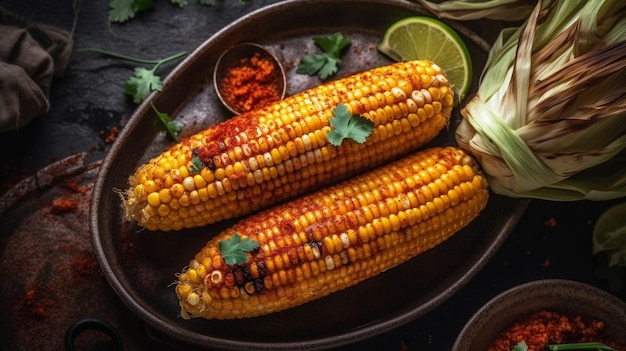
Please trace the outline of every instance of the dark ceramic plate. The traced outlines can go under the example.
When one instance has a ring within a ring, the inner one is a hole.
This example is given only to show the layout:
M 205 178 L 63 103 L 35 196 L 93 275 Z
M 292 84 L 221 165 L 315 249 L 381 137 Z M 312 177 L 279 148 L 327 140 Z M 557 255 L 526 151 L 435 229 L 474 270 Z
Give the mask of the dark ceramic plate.
M 556 279 L 545 279 L 526 283 L 512 288 L 496 296 L 478 311 L 468 322 L 462 330 L 453 346 L 452 351 L 486 351 L 500 333 L 516 321 L 525 316 L 546 309 L 560 313 L 581 316 L 587 319 L 593 319 L 603 321 L 606 329 L 617 337 L 626 340 L 626 303 L 605 291 L 580 282 Z
M 152 329 L 175 341 L 203 347 L 239 349 L 319 349 L 351 343 L 392 329 L 419 317 L 439 305 L 461 288 L 481 269 L 506 238 L 525 209 L 528 201 L 493 195 L 483 214 L 468 227 L 440 246 L 400 266 L 357 286 L 290 310 L 254 319 L 227 321 L 203 320 L 184 320 L 178 316 L 179 310 L 172 283 L 179 272 L 212 235 L 233 222 L 174 233 L 138 231 L 137 227 L 124 221 L 116 189 L 126 189 L 127 176 L 141 163 L 158 154 L 171 144 L 171 140 L 152 126 L 155 116 L 148 102 L 139 107 L 121 133 L 104 161 L 93 192 L 90 223 L 95 253 L 108 280 L 123 302 Z M 319 84 L 320 80 L 295 73 L 295 67 L 304 53 L 317 51 L 311 37 L 341 32 L 352 39 L 352 46 L 345 55 L 338 77 L 391 63 L 389 59 L 378 53 L 375 47 L 386 28 L 398 19 L 425 13 L 422 8 L 412 2 L 361 0 L 320 0 L 316 1 L 288 1 L 265 7 L 242 18 L 210 38 L 169 75 L 161 92 L 148 98 L 158 109 L 173 116 L 183 127 L 182 136 L 188 136 L 207 126 L 228 118 L 230 114 L 219 102 L 211 83 L 211 73 L 220 54 L 234 44 L 247 41 L 265 45 L 281 60 L 287 71 L 288 95 Z M 463 27 L 450 22 L 464 38 L 472 55 L 475 72 L 480 72 L 487 56 L 488 45 Z M 433 144 L 454 144 L 454 131 L 460 120 L 457 108 L 450 127 Z

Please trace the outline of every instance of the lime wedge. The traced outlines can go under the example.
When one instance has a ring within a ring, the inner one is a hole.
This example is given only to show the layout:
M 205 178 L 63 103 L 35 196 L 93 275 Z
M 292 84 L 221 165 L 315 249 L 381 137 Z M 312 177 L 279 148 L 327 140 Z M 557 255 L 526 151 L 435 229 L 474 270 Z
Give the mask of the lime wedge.
M 456 101 L 461 101 L 465 96 L 470 88 L 472 76 L 472 68 L 470 54 L 465 44 L 461 38 L 454 30 L 444 23 L 434 18 L 419 16 L 415 16 L 402 19 L 392 24 L 386 31 L 381 41 L 377 46 L 378 51 L 397 61 L 406 61 L 422 59 L 431 60 L 445 71 L 456 95 Z
M 614 253 L 626 253 L 626 202 L 622 202 L 609 208 L 600 215 L 594 226 L 592 238 L 593 238 L 593 247 L 592 249 L 594 254 L 603 251 L 610 251 Z

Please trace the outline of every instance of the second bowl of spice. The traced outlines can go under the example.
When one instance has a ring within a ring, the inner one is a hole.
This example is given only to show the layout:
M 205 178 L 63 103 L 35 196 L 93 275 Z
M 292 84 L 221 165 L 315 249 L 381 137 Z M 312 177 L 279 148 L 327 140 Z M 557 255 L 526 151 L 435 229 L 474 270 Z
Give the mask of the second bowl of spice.
M 214 72 L 214 84 L 217 95 L 224 105 L 233 113 L 240 114 L 264 107 L 285 97 L 286 88 L 286 79 L 283 67 L 275 56 L 267 49 L 257 43 L 241 43 L 230 48 L 219 57 Z
M 451 351 L 492 351 L 607 350 L 626 351 L 626 303 L 610 293 L 593 286 L 580 282 L 561 279 L 545 279 L 528 282 L 511 288 L 493 298 L 477 312 L 473 316 L 463 328 L 453 346 Z

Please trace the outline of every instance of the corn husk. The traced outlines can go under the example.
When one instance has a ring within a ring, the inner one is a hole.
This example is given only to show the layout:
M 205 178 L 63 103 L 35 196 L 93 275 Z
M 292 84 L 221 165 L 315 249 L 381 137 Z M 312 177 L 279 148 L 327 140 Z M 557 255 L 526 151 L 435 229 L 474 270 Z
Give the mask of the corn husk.
M 415 0 L 438 17 L 447 19 L 460 20 L 490 19 L 495 20 L 517 21 L 526 20 L 531 12 L 535 3 L 535 0 L 455 0 L 441 1 Z
M 521 27 L 504 29 L 492 47 L 475 96 L 462 109 L 463 120 L 456 132 L 456 139 L 460 146 L 475 155 L 488 176 L 493 190 L 498 193 L 514 197 L 526 197 L 553 200 L 604 200 L 626 196 L 626 1 L 605 1 L 550 0 L 538 2 L 527 21 Z

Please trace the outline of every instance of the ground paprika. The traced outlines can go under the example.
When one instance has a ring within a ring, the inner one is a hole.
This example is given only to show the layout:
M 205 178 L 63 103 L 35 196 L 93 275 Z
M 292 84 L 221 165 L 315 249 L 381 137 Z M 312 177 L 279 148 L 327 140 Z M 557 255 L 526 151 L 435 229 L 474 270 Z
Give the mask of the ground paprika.
M 243 58 L 233 66 L 228 69 L 221 83 L 221 88 L 222 98 L 235 110 L 241 113 L 247 112 L 253 109 L 261 108 L 266 106 L 273 102 L 277 101 L 281 98 L 280 83 L 280 72 L 274 64 L 269 58 L 261 56 L 258 52 L 251 57 L 247 58 Z
M 599 342 L 612 347 L 620 351 L 626 351 L 626 340 L 617 340 L 608 333 L 603 322 L 559 313 L 553 311 L 541 310 L 517 321 L 499 335 L 497 339 L 493 342 L 488 351 L 510 351 L 520 342 L 524 342 L 528 347 L 528 351 L 541 351 L 548 350 L 548 345 L 557 344 L 587 342 Z

